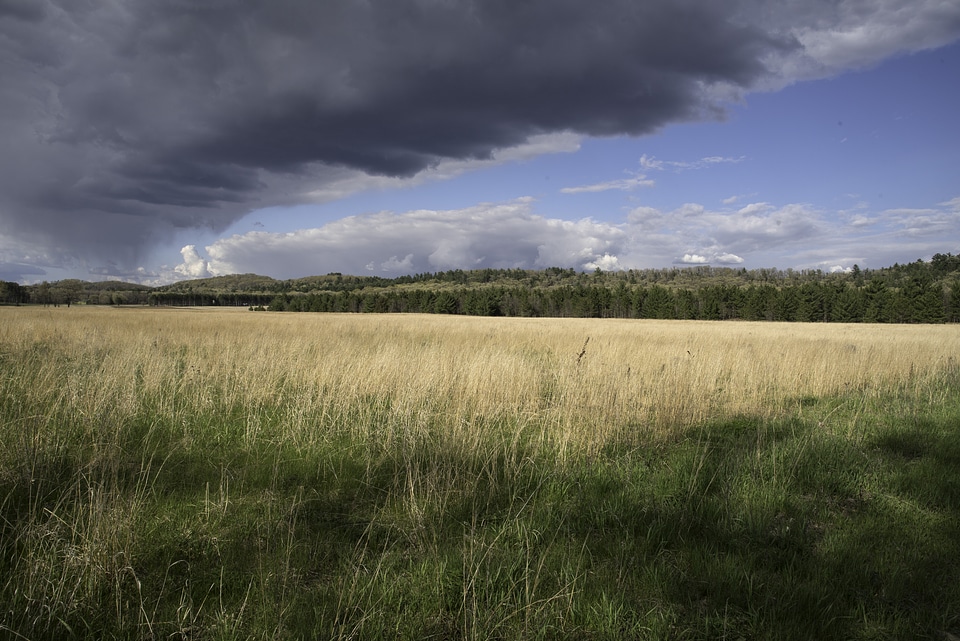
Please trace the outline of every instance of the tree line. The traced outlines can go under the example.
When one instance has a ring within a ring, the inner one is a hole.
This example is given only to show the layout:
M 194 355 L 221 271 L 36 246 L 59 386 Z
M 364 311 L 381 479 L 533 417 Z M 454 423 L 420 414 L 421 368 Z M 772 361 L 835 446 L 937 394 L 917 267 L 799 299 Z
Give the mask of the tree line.
M 859 287 L 840 281 L 810 282 L 795 286 L 751 285 L 746 287 L 724 284 L 708 285 L 695 289 L 661 286 L 628 286 L 622 283 L 614 287 L 599 284 L 567 285 L 550 288 L 495 286 L 482 288 L 460 287 L 438 290 L 421 288 L 277 295 L 267 307 L 273 311 L 379 313 L 427 313 L 487 316 L 617 318 L 825 322 L 936 323 L 960 321 L 960 282 L 948 289 L 923 279 L 912 279 L 902 287 L 891 288 L 878 278 Z
M 541 270 L 507 269 L 453 270 L 388 278 L 376 276 L 353 276 L 336 273 L 282 281 L 252 273 L 184 281 L 156 288 L 113 281 L 92 283 L 70 280 L 26 286 L 0 281 L 0 303 L 57 305 L 84 304 L 180 306 L 233 306 L 280 311 L 379 313 L 431 313 L 499 316 L 691 319 L 718 320 L 730 319 L 817 322 L 882 322 L 931 323 L 960 321 L 960 255 L 934 254 L 933 259 L 871 270 L 855 266 L 847 272 L 833 273 L 816 270 L 743 269 L 703 266 L 637 270 L 580 272 L 567 268 L 553 267 Z

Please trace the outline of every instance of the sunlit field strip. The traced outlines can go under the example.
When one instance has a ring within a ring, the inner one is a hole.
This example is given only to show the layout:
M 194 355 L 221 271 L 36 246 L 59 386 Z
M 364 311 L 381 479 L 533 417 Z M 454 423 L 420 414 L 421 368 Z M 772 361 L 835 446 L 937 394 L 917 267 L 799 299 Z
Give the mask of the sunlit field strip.
M 953 365 L 960 352 L 960 328 L 950 325 L 851 325 L 563 319 L 499 319 L 422 315 L 291 315 L 203 309 L 72 309 L 0 308 L 0 350 L 38 356 L 36 363 L 12 363 L 28 378 L 18 377 L 25 394 L 58 399 L 58 406 L 86 415 L 103 412 L 135 414 L 143 402 L 167 404 L 166 411 L 177 412 L 244 406 L 253 414 L 264 405 L 285 407 L 290 434 L 311 430 L 315 410 L 333 411 L 364 402 L 388 403 L 393 413 L 455 424 L 478 417 L 537 421 L 581 447 L 626 430 L 659 432 L 714 417 L 742 414 L 768 416 L 792 410 L 801 399 L 857 390 L 868 396 L 907 381 L 922 387 L 926 377 Z

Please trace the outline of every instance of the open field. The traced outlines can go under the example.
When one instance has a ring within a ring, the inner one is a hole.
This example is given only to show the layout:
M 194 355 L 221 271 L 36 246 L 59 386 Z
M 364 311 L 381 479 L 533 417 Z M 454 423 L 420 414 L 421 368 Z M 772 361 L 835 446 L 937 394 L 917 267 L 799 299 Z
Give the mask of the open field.
M 251 313 L 213 309 L 0 308 L 0 638 L 349 639 L 851 639 L 940 638 L 960 632 L 960 329 L 954 325 L 845 325 Z

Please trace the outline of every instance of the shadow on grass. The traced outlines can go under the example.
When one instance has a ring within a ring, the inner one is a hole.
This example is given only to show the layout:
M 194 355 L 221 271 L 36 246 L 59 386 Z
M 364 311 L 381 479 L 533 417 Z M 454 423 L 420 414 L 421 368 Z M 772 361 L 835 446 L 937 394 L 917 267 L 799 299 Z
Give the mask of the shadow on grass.
M 579 483 L 580 496 L 571 507 L 570 537 L 587 540 L 604 591 L 614 585 L 625 610 L 638 615 L 650 607 L 670 610 L 674 629 L 699 638 L 933 638 L 960 627 L 960 485 L 957 481 L 960 434 L 952 421 L 920 421 L 907 428 L 883 428 L 863 447 L 827 432 L 815 424 L 792 420 L 774 424 L 743 418 L 690 431 L 682 441 L 653 451 L 625 455 L 617 465 L 635 475 L 613 481 L 602 472 Z M 635 628 L 650 630 L 649 611 L 637 619 Z
M 88 630 L 87 638 L 144 633 L 142 618 L 149 618 L 151 634 L 211 637 L 252 636 L 389 638 L 782 639 L 935 638 L 960 626 L 960 426 L 947 418 L 876 427 L 858 443 L 802 419 L 767 421 L 744 417 L 691 429 L 668 443 L 609 447 L 601 456 L 560 463 L 543 450 L 504 441 L 472 453 L 423 445 L 392 453 L 345 440 L 306 451 L 267 442 L 254 449 L 181 447 L 160 440 L 127 442 L 105 466 L 60 454 L 35 468 L 34 490 L 12 475 L 0 485 L 4 534 L 2 570 L 23 573 L 16 557 L 29 549 L 26 527 L 55 512 L 60 520 L 81 514 L 97 482 L 117 496 L 138 499 L 132 529 L 119 550 L 136 582 L 103 577 L 82 603 L 63 604 L 60 621 L 38 626 L 5 610 L 2 624 L 32 639 L 58 638 L 67 630 Z M 76 527 L 57 530 L 65 542 L 61 556 L 46 561 L 67 566 L 82 542 Z M 4 599 L 18 587 L 16 578 L 4 586 Z M 153 452 L 147 467 L 142 450 Z

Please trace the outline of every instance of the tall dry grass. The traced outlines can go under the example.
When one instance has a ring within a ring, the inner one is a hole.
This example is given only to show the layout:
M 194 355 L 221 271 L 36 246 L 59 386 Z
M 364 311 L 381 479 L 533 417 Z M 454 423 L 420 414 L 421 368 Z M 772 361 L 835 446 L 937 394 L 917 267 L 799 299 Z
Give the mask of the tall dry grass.
M 318 412 L 350 414 L 359 404 L 386 407 L 396 415 L 457 421 L 508 416 L 541 422 L 584 444 L 614 425 L 655 432 L 717 416 L 741 413 L 768 415 L 783 412 L 803 397 L 827 395 L 852 389 L 870 394 L 909 379 L 920 385 L 926 373 L 938 371 L 960 353 L 960 329 L 951 325 L 828 325 L 601 320 L 501 319 L 430 316 L 252 314 L 235 311 L 78 308 L 67 309 L 1 308 L 0 345 L 8 355 L 34 353 L 41 365 L 17 379 L 17 359 L 7 363 L 6 384 L 21 385 L 25 396 L 56 397 L 58 409 L 87 416 L 108 411 L 123 416 L 138 412 L 143 402 L 163 403 L 155 409 L 171 414 L 244 406 L 253 418 L 265 406 L 286 406 L 291 434 L 312 426 L 299 423 Z
M 521 623 L 523 629 L 573 613 L 593 551 L 559 537 L 555 528 L 583 510 L 567 508 L 592 475 L 633 476 L 597 457 L 607 446 L 665 441 L 695 425 L 745 415 L 759 422 L 819 411 L 827 430 L 826 408 L 809 401 L 833 396 L 864 404 L 903 396 L 933 407 L 955 386 L 936 383 L 956 373 L 960 331 L 956 326 L 832 325 L 247 313 L 241 310 L 68 308 L 0 308 L 0 557 L 6 573 L 0 592 L 11 604 L 0 612 L 0 629 L 35 638 L 116 635 L 231 638 L 256 628 L 264 638 L 297 626 L 299 590 L 330 603 L 312 612 L 322 636 L 351 638 L 391 616 L 409 626 L 405 638 L 422 636 L 412 623 L 384 605 L 429 590 L 438 603 L 423 605 L 461 638 L 483 638 Z M 693 473 L 682 449 L 674 466 L 693 497 L 709 447 L 696 443 Z M 859 409 L 846 407 L 843 431 L 855 430 Z M 592 462 L 559 479 L 565 460 Z M 536 496 L 553 497 L 555 507 L 537 505 Z M 597 501 L 608 495 L 598 481 Z M 330 540 L 347 550 L 329 551 Z
M 255 437 L 264 412 L 283 412 L 284 438 L 305 439 L 324 438 L 316 432 L 318 420 L 347 431 L 372 429 L 369 419 L 390 417 L 393 424 L 458 430 L 505 418 L 541 427 L 545 438 L 562 440 L 575 448 L 594 448 L 610 436 L 632 431 L 645 437 L 704 420 L 738 414 L 772 416 L 791 410 L 801 399 L 857 390 L 868 397 L 909 381 L 916 386 L 955 363 L 960 351 L 960 330 L 954 326 L 842 325 L 601 320 L 505 319 L 422 316 L 267 314 L 234 311 L 78 308 L 64 309 L 0 308 L 0 350 L 6 353 L 4 385 L 17 387 L 24 400 L 56 399 L 50 410 L 84 417 L 103 416 L 116 423 L 147 408 L 189 425 L 197 413 L 241 411 L 247 416 L 247 437 Z

